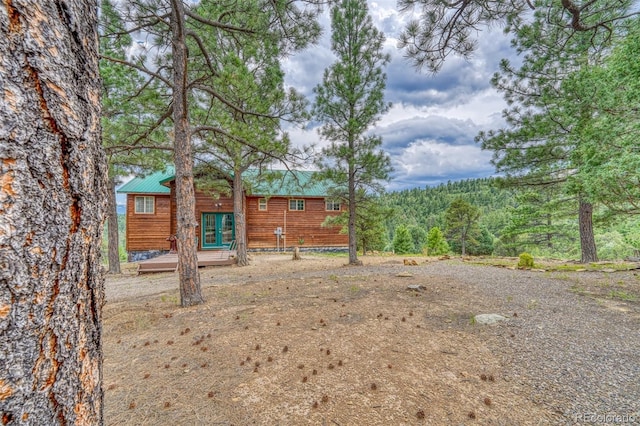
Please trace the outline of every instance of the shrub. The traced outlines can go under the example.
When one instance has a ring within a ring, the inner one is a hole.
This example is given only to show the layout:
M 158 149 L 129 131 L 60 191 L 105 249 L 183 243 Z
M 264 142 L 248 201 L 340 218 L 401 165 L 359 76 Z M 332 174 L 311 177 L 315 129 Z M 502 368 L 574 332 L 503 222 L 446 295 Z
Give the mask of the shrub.
M 534 260 L 532 255 L 528 253 L 524 252 L 519 255 L 519 259 L 518 266 L 520 268 L 532 268 L 534 265 Z
M 445 239 L 443 234 L 439 227 L 432 227 L 428 234 L 427 239 L 428 254 L 435 256 L 445 254 L 449 252 L 449 245 Z
M 413 250 L 414 253 L 422 253 L 425 245 L 426 245 L 427 235 L 426 231 L 421 227 L 416 225 L 408 226 L 408 229 L 412 239 L 414 247 Z
M 482 255 L 489 255 L 493 254 L 494 248 L 494 237 L 486 227 L 480 227 L 480 234 L 476 237 L 470 240 L 467 246 L 467 253 L 471 255 L 477 256 Z
M 617 231 L 614 231 L 595 235 L 596 244 L 598 251 L 598 257 L 602 260 L 620 260 L 634 255 L 635 248 L 627 242 L 622 234 Z
M 393 249 L 396 254 L 404 254 L 411 253 L 414 249 L 414 244 L 410 233 L 408 229 L 405 225 L 401 225 L 396 228 L 394 237 L 393 242 Z

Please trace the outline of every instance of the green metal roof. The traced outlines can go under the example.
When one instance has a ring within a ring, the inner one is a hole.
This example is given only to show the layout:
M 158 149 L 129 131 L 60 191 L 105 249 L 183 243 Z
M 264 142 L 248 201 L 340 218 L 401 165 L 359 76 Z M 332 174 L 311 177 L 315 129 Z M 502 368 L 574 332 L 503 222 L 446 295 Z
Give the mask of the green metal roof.
M 264 171 L 260 173 L 252 168 L 244 173 L 245 184 L 248 192 L 253 195 L 276 196 L 323 197 L 328 195 L 330 186 L 325 182 L 314 179 L 316 172 L 310 171 L 294 171 L 284 170 Z M 165 171 L 159 172 L 143 177 L 136 177 L 118 189 L 117 193 L 132 193 L 167 194 L 171 191 L 164 184 L 174 178 L 174 167 L 168 167 Z
M 160 183 L 173 176 L 174 176 L 174 168 L 170 165 L 166 170 L 157 172 L 146 176 L 132 178 L 132 180 L 126 183 L 117 190 L 118 193 L 151 194 L 170 194 L 170 189 Z
M 312 171 L 291 171 L 287 170 L 263 172 L 260 176 L 256 170 L 250 170 L 245 173 L 249 193 L 253 195 L 280 196 L 325 197 L 329 191 L 329 185 L 325 182 L 315 179 L 316 173 Z

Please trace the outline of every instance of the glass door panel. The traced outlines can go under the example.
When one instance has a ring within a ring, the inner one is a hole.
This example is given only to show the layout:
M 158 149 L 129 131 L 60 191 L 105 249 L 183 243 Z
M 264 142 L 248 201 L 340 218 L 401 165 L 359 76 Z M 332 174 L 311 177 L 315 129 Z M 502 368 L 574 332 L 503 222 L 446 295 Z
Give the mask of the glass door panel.
M 234 215 L 229 213 L 221 214 L 221 222 L 220 226 L 221 232 L 221 239 L 220 243 L 223 245 L 230 245 L 234 238 Z
M 229 246 L 235 238 L 235 232 L 234 215 L 231 213 L 202 213 L 202 249 L 213 248 L 221 248 L 225 246 Z
M 211 247 L 216 246 L 216 218 L 214 214 L 203 214 L 203 247 Z

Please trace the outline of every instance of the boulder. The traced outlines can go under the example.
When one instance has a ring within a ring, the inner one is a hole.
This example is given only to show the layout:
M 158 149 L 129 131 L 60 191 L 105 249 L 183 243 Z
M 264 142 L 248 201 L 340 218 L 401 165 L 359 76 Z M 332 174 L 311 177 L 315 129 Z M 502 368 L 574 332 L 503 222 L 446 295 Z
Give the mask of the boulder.
M 479 314 L 474 317 L 475 324 L 488 325 L 490 325 L 503 321 L 507 320 L 508 318 L 498 314 Z

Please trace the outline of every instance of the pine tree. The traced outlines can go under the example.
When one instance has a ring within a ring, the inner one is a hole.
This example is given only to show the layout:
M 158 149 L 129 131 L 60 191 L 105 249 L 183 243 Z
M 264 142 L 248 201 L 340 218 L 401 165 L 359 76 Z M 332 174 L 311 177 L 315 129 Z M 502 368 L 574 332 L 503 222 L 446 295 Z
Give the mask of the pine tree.
M 359 264 L 357 257 L 357 192 L 362 189 L 380 190 L 379 181 L 389 178 L 390 164 L 388 156 L 379 149 L 382 143 L 380 138 L 367 133 L 369 129 L 389 107 L 383 100 L 386 78 L 382 68 L 390 61 L 389 55 L 383 53 L 384 35 L 373 26 L 365 0 L 341 0 L 331 10 L 332 26 L 332 49 L 338 59 L 332 66 L 325 70 L 322 84 L 315 88 L 316 99 L 313 111 L 316 118 L 323 124 L 319 131 L 320 135 L 330 143 L 322 152 L 322 157 L 318 162 L 325 178 L 347 188 L 346 200 L 349 207 L 349 264 Z
M 609 208 L 613 213 L 640 214 L 640 152 L 638 148 L 638 140 L 640 133 L 640 115 L 637 108 L 640 103 L 640 28 L 640 19 L 635 19 L 629 23 L 630 31 L 613 50 L 600 67 L 592 67 L 574 75 L 572 79 L 566 82 L 567 89 L 577 93 L 586 93 L 594 104 L 597 112 L 590 120 L 590 127 L 593 137 L 581 144 L 579 158 L 583 165 L 580 171 L 580 179 L 583 183 L 586 191 Z M 593 96 L 595 87 L 599 87 L 597 96 Z
M 432 227 L 427 236 L 427 245 L 428 255 L 436 256 L 448 253 L 449 251 L 449 246 L 442 232 L 439 227 Z
M 25 0 L 3 2 L 0 14 L 0 172 L 0 321 L 0 415 L 2 424 L 59 425 L 99 425 L 103 423 L 102 352 L 102 309 L 104 302 L 104 276 L 100 262 L 100 245 L 105 208 L 107 164 L 100 142 L 100 94 L 97 35 L 97 8 L 94 2 Z
M 189 306 L 203 301 L 197 264 L 195 202 L 193 144 L 196 136 L 201 137 L 204 132 L 226 136 L 227 127 L 221 126 L 202 125 L 191 120 L 195 117 L 193 106 L 212 105 L 211 99 L 219 100 L 219 105 L 231 112 L 227 115 L 237 121 L 261 113 L 247 110 L 234 99 L 226 99 L 222 89 L 216 83 L 218 51 L 211 51 L 202 39 L 209 31 L 222 30 L 232 37 L 252 34 L 256 37 L 275 37 L 283 55 L 301 48 L 319 35 L 319 27 L 316 21 L 318 10 L 302 9 L 292 2 L 274 2 L 267 5 L 250 0 L 223 4 L 227 7 L 213 16 L 202 16 L 197 13 L 197 8 L 205 6 L 199 2 L 185 4 L 184 0 L 131 0 L 123 5 L 126 11 L 126 21 L 132 32 L 143 32 L 154 45 L 149 47 L 157 54 L 152 58 L 142 56 L 123 61 L 113 58 L 107 59 L 128 65 L 146 75 L 149 84 L 162 83 L 170 95 L 165 100 L 165 110 L 157 121 L 157 128 L 166 120 L 173 119 L 173 150 L 175 170 L 176 221 L 178 244 L 178 272 L 182 306 Z M 233 16 L 239 16 L 242 22 L 237 25 L 226 21 Z M 234 134 L 235 141 L 251 145 L 250 141 Z
M 478 208 L 474 206 L 459 197 L 451 203 L 445 214 L 445 218 L 447 229 L 447 234 L 452 241 L 459 245 L 462 256 L 466 256 L 466 246 L 469 241 L 475 239 L 479 232 L 478 225 L 478 220 L 480 216 L 480 212 Z
M 110 273 L 120 273 L 119 252 L 118 220 L 115 190 L 122 177 L 163 169 L 169 160 L 170 143 L 168 139 L 169 128 L 152 128 L 158 117 L 158 110 L 162 108 L 161 93 L 155 85 L 146 85 L 143 77 L 134 69 L 118 62 L 100 59 L 100 73 L 102 80 L 102 139 L 109 165 L 109 182 L 107 219 L 108 235 L 108 264 Z M 133 41 L 130 35 L 126 32 L 124 23 L 117 9 L 110 0 L 102 0 L 99 19 L 100 49 L 101 55 L 124 61 Z
M 392 244 L 395 254 L 405 254 L 412 253 L 414 248 L 413 242 L 410 233 L 408 229 L 405 225 L 400 225 L 395 229 L 395 233 Z
M 383 250 L 388 242 L 384 220 L 392 214 L 392 210 L 382 205 L 379 198 L 368 195 L 365 191 L 362 190 L 357 193 L 357 202 L 360 207 L 357 211 L 356 224 L 357 246 L 364 256 L 370 251 L 375 250 Z M 323 226 L 342 226 L 341 233 L 348 234 L 349 213 L 347 211 L 335 216 L 328 216 L 323 223 Z
M 222 179 L 227 182 L 234 201 L 235 233 L 238 266 L 248 265 L 246 238 L 245 208 L 243 201 L 247 171 L 251 169 L 254 176 L 278 160 L 294 167 L 303 154 L 292 147 L 287 134 L 281 128 L 281 121 L 300 123 L 306 118 L 307 100 L 293 90 L 286 91 L 284 87 L 284 74 L 280 65 L 281 54 L 279 38 L 273 29 L 269 29 L 269 21 L 275 17 L 271 9 L 264 10 L 258 2 L 248 0 L 243 14 L 225 14 L 224 23 L 237 26 L 242 25 L 248 16 L 253 16 L 260 31 L 249 33 L 230 34 L 223 29 L 216 28 L 201 32 L 196 25 L 193 31 L 197 31 L 201 41 L 211 55 L 217 58 L 217 62 L 211 65 L 203 54 L 192 53 L 191 67 L 206 75 L 208 66 L 214 68 L 216 72 L 209 76 L 207 85 L 217 88 L 218 96 L 199 96 L 192 106 L 191 119 L 195 124 L 195 155 L 199 177 L 197 181 L 199 187 L 210 186 Z M 226 10 L 226 5 L 207 0 L 201 2 L 195 11 L 199 16 L 208 19 L 223 15 Z M 228 101 L 244 111 L 227 108 Z M 198 53 L 195 45 L 191 50 Z
M 570 84 L 574 75 L 601 63 L 611 43 L 617 39 L 620 29 L 616 28 L 613 34 L 600 32 L 596 38 L 586 33 L 574 34 L 571 38 L 566 34 L 572 30 L 564 26 L 560 13 L 562 5 L 551 6 L 553 20 L 548 15 L 537 12 L 532 21 L 515 29 L 514 44 L 520 53 L 524 53 L 523 64 L 518 68 L 513 68 L 506 60 L 501 63 L 501 73 L 493 78 L 492 83 L 505 97 L 510 106 L 505 112 L 507 123 L 506 128 L 479 134 L 483 149 L 494 151 L 493 163 L 499 172 L 504 173 L 514 185 L 541 188 L 558 185 L 565 193 L 574 195 L 573 201 L 577 214 L 581 240 L 582 262 L 597 261 L 597 256 L 592 221 L 593 203 L 597 201 L 586 189 L 580 171 L 584 164 L 581 157 L 581 147 L 593 141 L 592 120 L 598 114 L 592 100 L 599 96 L 600 86 L 594 86 L 585 91 L 575 91 L 575 85 Z M 597 20 L 609 17 L 613 19 L 628 10 L 628 4 L 623 3 L 592 18 Z

